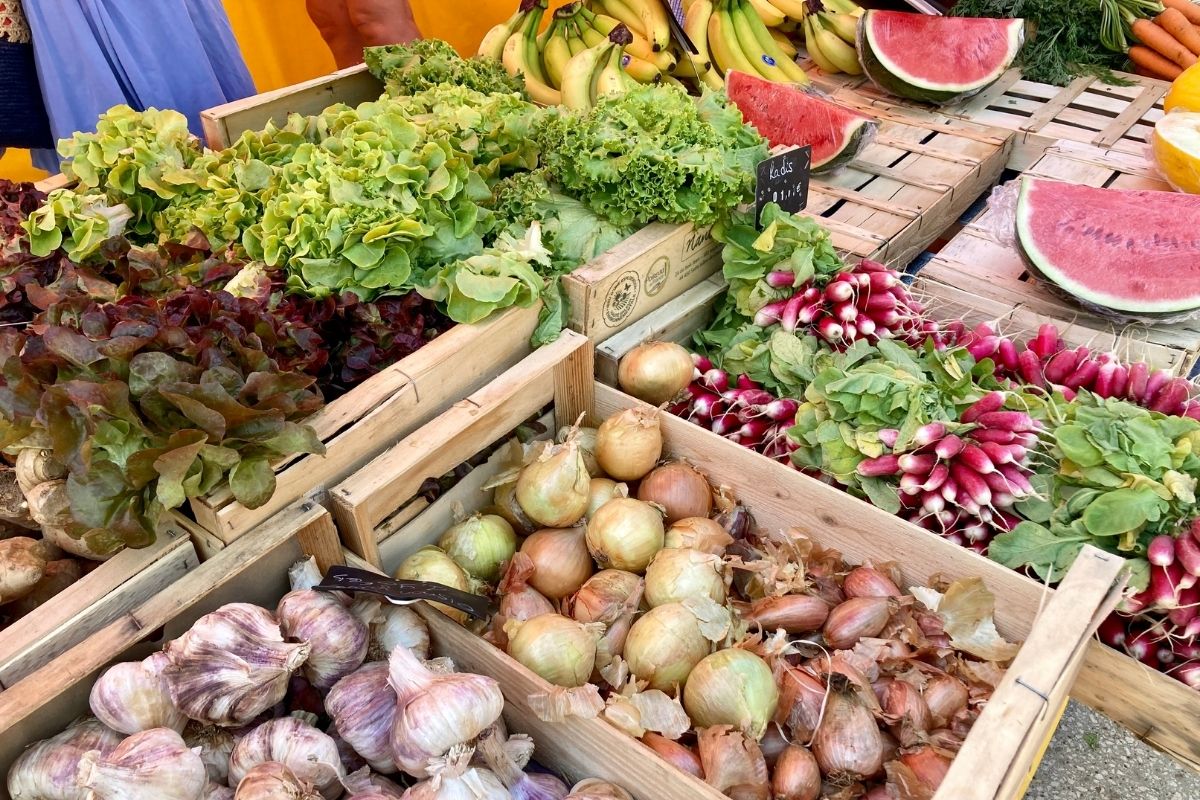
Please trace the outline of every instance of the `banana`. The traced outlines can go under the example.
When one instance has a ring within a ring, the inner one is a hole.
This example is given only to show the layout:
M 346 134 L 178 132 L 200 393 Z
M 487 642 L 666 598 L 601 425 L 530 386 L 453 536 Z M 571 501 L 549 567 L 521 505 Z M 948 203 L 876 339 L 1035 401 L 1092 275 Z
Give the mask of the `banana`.
M 642 31 L 650 41 L 653 51 L 663 51 L 669 48 L 671 41 L 670 25 L 667 10 L 662 0 L 623 0 L 628 7 L 638 14 L 642 21 Z
M 827 59 L 833 63 L 840 71 L 853 75 L 861 75 L 863 71 L 859 62 L 855 48 L 841 39 L 838 35 L 824 25 L 819 14 L 812 21 L 812 28 L 819 43 L 820 49 Z
M 637 57 L 627 51 L 627 46 L 623 55 L 628 60 L 624 65 L 622 72 L 626 74 L 637 83 L 645 84 L 658 83 L 662 78 L 662 71 L 652 63 Z
M 793 59 L 798 55 L 798 51 L 795 45 L 787 35 L 776 28 L 772 28 L 769 33 L 784 53 L 784 54 Z
M 790 20 L 797 21 L 802 20 L 808 14 L 805 0 L 767 0 L 778 12 L 782 14 Z
M 626 90 L 622 75 L 621 63 L 623 54 L 622 48 L 614 44 L 606 54 L 605 63 L 601 68 L 597 76 L 593 94 L 594 98 L 598 100 L 603 97 L 624 94 Z
M 865 9 L 851 0 L 822 0 L 826 10 L 835 13 L 844 13 L 858 18 L 865 14 Z
M 803 19 L 803 26 L 807 51 L 810 58 L 817 64 L 821 71 L 827 74 L 835 74 L 842 71 L 822 51 L 816 34 L 813 29 L 815 18 L 810 16 Z
M 630 27 L 626 25 L 633 37 L 633 42 L 625 47 L 626 52 L 637 57 L 650 62 L 663 71 L 671 69 L 675 62 L 673 55 L 665 51 L 656 52 L 647 38 L 638 29 Z M 595 29 L 607 36 L 621 21 L 611 16 L 604 14 L 597 14 L 586 8 L 581 8 L 579 13 L 582 18 Z
M 642 18 L 635 10 L 631 8 L 622 0 L 593 0 L 592 4 L 597 12 L 596 16 L 604 15 L 626 25 L 631 31 L 649 41 L 648 34 L 643 28 L 644 22 Z
M 547 84 L 544 79 L 537 77 L 529 60 L 529 54 L 532 50 L 536 57 L 536 40 L 533 33 L 536 29 L 541 17 L 536 12 L 529 15 L 519 30 L 511 35 L 505 44 L 502 56 L 502 62 L 506 70 L 512 75 L 523 74 L 527 91 L 533 100 L 544 105 L 558 105 L 561 101 L 561 94 L 559 90 Z
M 702 78 L 704 71 L 711 68 L 711 57 L 709 45 L 709 23 L 713 10 L 713 0 L 693 0 L 685 13 L 683 28 L 688 37 L 695 45 L 698 52 L 694 54 L 686 54 L 681 64 L 686 63 L 691 67 L 694 74 Z M 708 68 L 701 69 L 704 64 L 709 64 Z
M 664 77 L 664 85 L 671 85 L 686 93 L 687 93 L 687 87 L 677 79 L 672 76 L 668 75 Z
M 518 28 L 523 20 L 524 14 L 519 9 L 509 19 L 492 27 L 482 39 L 477 54 L 482 57 L 498 61 L 502 59 L 505 43 Z
M 852 15 L 847 13 L 823 12 L 817 15 L 827 26 L 831 30 L 844 41 L 853 45 L 856 39 L 856 32 L 858 19 Z
M 589 48 L 601 45 L 608 40 L 607 35 L 602 33 L 598 30 L 589 26 L 581 25 L 579 31 L 584 42 Z
M 728 12 L 724 6 L 725 0 L 718 0 L 719 4 L 708 19 L 708 43 L 714 62 L 723 75 L 732 70 L 737 70 L 756 76 L 761 76 L 753 64 L 741 49 Z
M 715 67 L 709 69 L 701 78 L 702 82 L 711 89 L 718 90 L 724 88 L 725 82 L 718 71 Z
M 788 81 L 806 84 L 810 83 L 808 76 L 777 43 L 770 31 L 755 15 L 752 8 L 743 0 L 741 4 L 741 12 L 745 20 L 745 25 L 752 34 L 763 56 L 775 62 L 775 66 L 780 69 Z
M 610 43 L 607 41 L 603 44 L 588 48 L 569 60 L 564 70 L 561 97 L 562 103 L 569 108 L 579 110 L 588 110 L 593 104 L 593 90 L 594 80 L 599 70 L 603 68 Z
M 753 65 L 757 74 L 769 80 L 784 83 L 792 80 L 771 56 L 762 49 L 752 29 L 751 22 L 762 23 L 752 9 L 739 0 L 732 0 L 727 12 L 738 43 L 742 52 Z
M 549 84 L 556 88 L 561 88 L 563 71 L 572 54 L 565 33 L 566 25 L 557 19 L 551 26 L 552 34 L 548 39 L 542 51 L 543 63 Z
M 588 47 L 581 37 L 578 26 L 568 26 L 567 30 L 568 34 L 566 40 L 570 50 L 570 54 L 572 57 L 578 54 Z
M 673 75 L 680 78 L 692 78 L 697 79 L 701 78 L 703 74 L 711 70 L 712 66 L 711 62 L 690 60 L 686 58 L 677 64 L 669 74 Z
M 767 0 L 749 0 L 750 4 L 763 22 L 769 27 L 776 27 L 784 23 L 786 19 L 786 15 L 780 11 Z

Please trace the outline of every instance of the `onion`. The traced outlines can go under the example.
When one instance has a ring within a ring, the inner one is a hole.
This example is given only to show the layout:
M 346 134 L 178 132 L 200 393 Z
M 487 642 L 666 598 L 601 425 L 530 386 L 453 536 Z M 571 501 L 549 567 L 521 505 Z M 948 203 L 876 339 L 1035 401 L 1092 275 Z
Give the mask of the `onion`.
M 516 497 L 516 480 L 509 482 L 496 487 L 494 495 L 494 505 L 488 509 L 505 519 L 519 535 L 525 535 L 534 530 L 538 527 L 521 508 Z
M 704 777 L 699 757 L 694 750 L 680 743 L 653 732 L 646 732 L 642 737 L 641 741 L 663 759 L 681 771 L 701 779 Z
M 735 648 L 716 651 L 700 661 L 692 671 L 684 688 L 683 705 L 696 727 L 708 727 L 716 725 L 730 725 L 740 729 L 755 740 L 760 739 L 777 711 L 779 693 L 771 669 L 762 658 L 746 650 Z
M 511 621 L 506 624 L 505 631 L 509 637 L 508 654 L 547 681 L 556 685 L 569 688 L 581 686 L 589 681 L 595 665 L 596 646 L 602 626 L 581 623 L 557 614 L 545 614 L 524 622 Z
M 638 679 L 647 681 L 648 688 L 669 691 L 676 685 L 683 686 L 692 670 L 711 650 L 711 643 L 703 634 L 698 620 L 693 612 L 681 604 L 675 603 L 654 608 L 634 622 L 625 641 L 624 657 L 631 671 Z
M 716 521 L 705 517 L 691 517 L 674 521 L 667 530 L 665 534 L 664 546 L 671 549 L 688 548 L 710 553 L 719 556 L 724 556 L 727 548 L 734 540 L 724 528 Z
M 772 783 L 773 800 L 816 800 L 820 794 L 822 779 L 816 759 L 808 749 L 798 745 L 791 745 L 782 752 L 776 762 L 772 776 Z
M 654 469 L 642 479 L 638 489 L 638 499 L 664 507 L 667 524 L 691 517 L 708 517 L 712 509 L 712 489 L 706 477 L 692 466 L 681 460 L 665 464 Z
M 939 754 L 931 746 L 925 745 L 917 748 L 900 756 L 900 761 L 908 767 L 919 781 L 931 789 L 936 790 L 945 778 L 950 766 L 950 760 Z
M 783 662 L 777 663 L 781 696 L 776 718 L 777 723 L 787 726 L 793 739 L 808 741 L 816 729 L 825 703 L 826 693 L 825 685 L 806 671 Z
M 832 780 L 856 781 L 874 776 L 882 769 L 884 744 L 872 713 L 857 695 L 849 680 L 845 676 L 835 673 L 830 676 L 830 690 L 823 719 L 813 738 L 811 747 L 823 774 Z
M 819 598 L 808 595 L 795 594 L 762 598 L 743 608 L 739 606 L 739 615 L 748 622 L 756 623 L 767 631 L 782 629 L 790 633 L 807 633 L 819 630 L 826 620 L 830 611 L 829 605 Z
M 595 457 L 597 429 L 588 427 L 581 427 L 573 429 L 572 427 L 563 427 L 558 432 L 556 440 L 561 443 L 566 442 L 574 431 L 576 439 L 579 445 L 581 454 L 588 472 L 593 478 L 602 476 L 603 473 Z
M 877 636 L 886 626 L 891 614 L 891 607 L 889 599 L 884 597 L 856 597 L 848 599 L 835 607 L 830 612 L 823 629 L 824 638 L 831 648 L 840 650 L 851 649 L 861 638 Z
M 662 455 L 662 434 L 657 411 L 634 408 L 624 410 L 604 421 L 597 431 L 596 457 L 601 469 L 611 478 L 622 481 L 637 480 L 648 474 Z
M 572 616 L 579 622 L 598 622 L 609 623 L 623 612 L 631 596 L 638 591 L 643 579 L 636 574 L 620 570 L 608 569 L 598 572 L 589 578 L 571 599 Z
M 567 527 L 579 521 L 586 511 L 589 495 L 590 478 L 578 442 L 572 438 L 566 442 L 544 448 L 538 456 L 521 470 L 515 488 L 516 498 L 521 508 L 532 521 L 546 527 Z
M 522 545 L 521 552 L 533 562 L 534 570 L 527 582 L 543 595 L 552 600 L 560 599 L 578 590 L 592 574 L 594 569 L 586 542 L 584 528 L 577 527 L 562 529 L 542 529 L 529 536 Z
M 598 509 L 608 501 L 616 497 L 628 497 L 628 487 L 623 483 L 619 483 L 607 478 L 592 478 L 589 487 L 589 497 L 587 509 L 585 513 L 585 519 L 590 520 Z
M 470 593 L 473 589 L 469 575 L 444 551 L 432 545 L 423 547 L 403 561 L 394 576 L 396 579 L 426 581 L 436 583 Z M 430 603 L 433 607 L 437 608 L 451 618 L 461 623 L 466 621 L 468 614 L 440 603 Z
M 726 598 L 726 587 L 722 572 L 722 562 L 719 557 L 696 550 L 686 549 L 663 549 L 656 554 L 646 570 L 645 599 L 651 607 L 683 601 L 693 597 L 707 597 L 722 606 Z
M 438 545 L 443 550 L 471 576 L 492 584 L 499 578 L 503 563 L 511 558 L 516 549 L 516 535 L 511 525 L 503 517 L 492 514 L 477 514 L 452 526 L 440 538 Z
M 618 381 L 621 389 L 639 399 L 656 406 L 669 401 L 684 390 L 691 383 L 695 369 L 690 353 L 683 347 L 675 343 L 654 341 L 638 345 L 621 359 L 618 369 Z
M 536 571 L 535 564 L 526 553 L 522 552 L 515 555 L 503 577 L 497 591 L 499 598 L 499 614 L 506 619 L 527 620 L 545 613 L 554 613 L 554 608 L 550 601 L 528 583 Z
M 846 575 L 843 584 L 843 591 L 847 597 L 898 597 L 902 594 L 899 589 L 889 577 L 878 569 L 866 566 L 859 566 Z
M 919 690 L 906 680 L 894 679 L 888 685 L 882 703 L 883 709 L 889 714 L 901 720 L 907 719 L 916 730 L 922 732 L 928 731 L 931 727 L 931 713 Z
M 946 725 L 957 712 L 966 707 L 968 700 L 968 691 L 966 686 L 961 680 L 949 675 L 939 675 L 930 679 L 925 685 L 922 696 L 931 714 L 931 723 L 936 726 Z
M 769 725 L 758 745 L 769 768 L 773 768 L 778 758 L 791 744 L 784 735 L 779 724 Z M 785 711 L 782 699 L 778 714 Z
M 593 558 L 604 568 L 609 567 L 639 573 L 645 569 L 658 551 L 662 549 L 665 535 L 662 514 L 650 504 L 630 498 L 615 498 L 606 503 L 595 514 L 586 529 L 586 544 Z

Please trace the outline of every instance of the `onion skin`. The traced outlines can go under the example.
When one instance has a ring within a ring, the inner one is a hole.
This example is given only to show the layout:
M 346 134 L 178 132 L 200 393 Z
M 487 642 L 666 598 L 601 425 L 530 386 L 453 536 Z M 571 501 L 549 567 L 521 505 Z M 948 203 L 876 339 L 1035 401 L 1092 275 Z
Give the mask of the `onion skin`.
M 618 369 L 618 382 L 622 390 L 647 403 L 657 406 L 669 401 L 686 389 L 692 380 L 695 368 L 691 355 L 684 347 L 672 342 L 653 341 L 638 345 L 621 359 Z
M 703 780 L 704 776 L 703 771 L 699 757 L 694 750 L 654 732 L 646 732 L 641 741 L 666 761 L 680 770 Z
M 816 759 L 808 749 L 798 745 L 791 745 L 784 750 L 777 759 L 773 772 L 771 784 L 773 800 L 816 800 L 820 794 L 822 779 Z
M 930 788 L 936 790 L 945 778 L 950 766 L 950 760 L 940 755 L 930 746 L 922 746 L 911 752 L 905 753 L 900 756 L 900 761 L 910 768 L 917 779 Z
M 648 503 L 628 498 L 614 498 L 598 510 L 586 529 L 586 543 L 591 555 L 602 568 L 612 568 L 641 574 L 664 545 L 665 531 L 661 513 Z
M 607 624 L 616 619 L 624 610 L 631 596 L 640 592 L 643 579 L 634 573 L 609 568 L 596 573 L 589 578 L 571 599 L 571 615 L 579 622 L 601 622 Z
M 807 741 L 811 738 L 821 717 L 822 709 L 825 701 L 826 689 L 823 683 L 803 669 L 789 665 L 781 666 L 777 665 L 778 675 L 781 697 L 775 720 L 789 729 L 792 739 Z
M 882 572 L 872 567 L 861 566 L 856 568 L 846 575 L 842 587 L 844 593 L 847 598 L 860 597 L 899 597 L 902 593 L 892 580 Z
M 673 522 L 665 533 L 664 547 L 668 549 L 687 548 L 699 550 L 718 556 L 724 556 L 728 547 L 734 540 L 722 526 L 714 520 L 703 517 L 689 517 Z
M 641 480 L 638 489 L 638 499 L 658 504 L 665 509 L 665 520 L 669 524 L 691 517 L 707 518 L 712 512 L 712 489 L 706 477 L 693 467 L 681 460 L 665 464 L 654 469 Z
M 876 637 L 887 626 L 891 612 L 888 598 L 870 597 L 857 597 L 848 599 L 831 610 L 823 628 L 824 637 L 831 648 L 839 650 L 850 649 L 863 637 Z
M 882 706 L 887 713 L 902 720 L 907 717 L 915 729 L 922 732 L 928 731 L 931 726 L 931 713 L 919 690 L 907 681 L 896 679 L 889 683 L 882 702 Z
M 832 780 L 859 780 L 877 775 L 883 767 L 883 743 L 878 726 L 871 712 L 856 695 L 848 680 L 838 673 L 830 676 L 830 690 L 824 716 L 812 739 L 811 748 L 822 773 Z
M 615 480 L 628 481 L 640 479 L 652 470 L 662 455 L 662 434 L 657 412 L 636 408 L 624 410 L 606 420 L 597 428 L 596 458 L 603 472 Z
M 808 595 L 796 594 L 762 598 L 744 608 L 739 608 L 739 613 L 747 622 L 759 624 L 766 632 L 782 629 L 790 633 L 810 633 L 821 629 L 830 615 L 830 606 L 822 599 Z
M 957 712 L 966 707 L 969 698 L 968 689 L 962 681 L 950 675 L 939 675 L 932 678 L 926 683 L 923 693 L 923 697 L 931 714 L 932 723 L 936 727 L 945 726 Z
M 593 573 L 594 569 L 585 539 L 585 532 L 581 527 L 562 529 L 542 529 L 527 537 L 519 551 L 533 560 L 534 570 L 526 582 L 549 600 L 557 600 L 576 592 Z

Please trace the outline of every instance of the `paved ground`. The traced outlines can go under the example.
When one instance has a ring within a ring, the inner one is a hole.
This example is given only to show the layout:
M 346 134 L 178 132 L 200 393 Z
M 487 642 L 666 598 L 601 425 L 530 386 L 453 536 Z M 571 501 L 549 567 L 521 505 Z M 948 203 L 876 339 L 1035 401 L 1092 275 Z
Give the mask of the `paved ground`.
M 1087 707 L 1071 702 L 1030 788 L 1024 800 L 1200 800 L 1200 775 L 1137 740 L 1125 729 Z

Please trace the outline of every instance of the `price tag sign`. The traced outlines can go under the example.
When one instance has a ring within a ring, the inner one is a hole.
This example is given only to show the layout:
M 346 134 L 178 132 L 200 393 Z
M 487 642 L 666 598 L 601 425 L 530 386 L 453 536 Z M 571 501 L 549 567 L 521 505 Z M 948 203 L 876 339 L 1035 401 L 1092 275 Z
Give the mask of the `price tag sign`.
M 768 158 L 758 164 L 755 198 L 756 202 L 756 221 L 760 218 L 763 207 L 769 203 L 776 203 L 785 211 L 793 213 L 803 210 L 807 206 L 808 192 L 811 173 L 811 144 L 791 149 Z
M 480 619 L 486 619 L 496 610 L 487 598 L 458 590 L 439 584 L 425 581 L 397 580 L 370 571 L 340 565 L 331 567 L 321 584 L 314 588 L 321 590 L 332 590 L 378 594 L 394 604 L 405 605 L 420 600 L 429 600 L 447 605 Z

